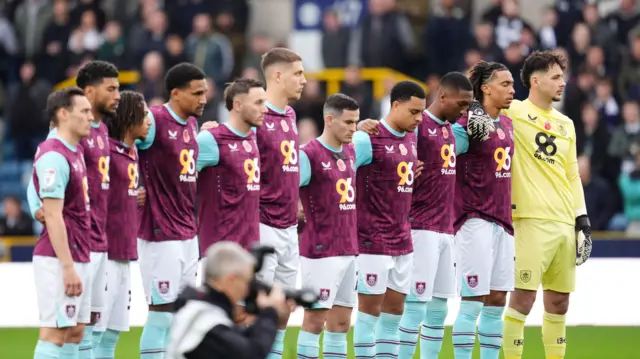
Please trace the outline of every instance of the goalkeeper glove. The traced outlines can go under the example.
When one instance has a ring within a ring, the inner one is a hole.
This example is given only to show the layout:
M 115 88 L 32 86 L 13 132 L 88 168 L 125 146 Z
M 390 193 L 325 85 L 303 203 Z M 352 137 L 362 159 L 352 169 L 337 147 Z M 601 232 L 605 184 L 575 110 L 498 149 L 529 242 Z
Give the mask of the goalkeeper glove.
M 575 228 L 577 232 L 581 232 L 584 236 L 584 240 L 580 243 L 578 240 L 578 236 L 576 236 L 577 256 L 576 261 L 576 265 L 579 266 L 586 262 L 589 258 L 591 254 L 592 250 L 592 240 L 590 236 L 591 227 L 590 225 L 590 221 L 587 215 L 581 215 L 576 218 Z
M 478 101 L 472 101 L 469 107 L 468 116 L 467 132 L 470 138 L 476 140 L 483 141 L 487 139 L 490 132 L 496 131 L 492 120 L 482 106 Z

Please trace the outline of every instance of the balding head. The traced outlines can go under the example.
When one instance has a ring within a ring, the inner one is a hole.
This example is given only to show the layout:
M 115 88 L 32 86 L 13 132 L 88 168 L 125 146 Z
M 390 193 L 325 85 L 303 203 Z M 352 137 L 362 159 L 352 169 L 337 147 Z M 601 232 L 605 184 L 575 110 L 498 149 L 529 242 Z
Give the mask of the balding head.
M 255 258 L 238 244 L 233 242 L 223 241 L 215 244 L 209 247 L 206 255 L 205 274 L 208 279 L 218 280 L 230 274 L 240 274 L 246 272 L 248 268 L 252 269 L 255 264 Z

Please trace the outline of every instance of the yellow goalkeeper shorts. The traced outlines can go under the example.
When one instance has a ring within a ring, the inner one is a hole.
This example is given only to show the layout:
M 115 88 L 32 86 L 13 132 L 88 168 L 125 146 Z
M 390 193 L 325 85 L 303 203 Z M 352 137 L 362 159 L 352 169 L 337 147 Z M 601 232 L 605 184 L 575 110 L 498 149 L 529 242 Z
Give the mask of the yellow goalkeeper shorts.
M 515 288 L 527 290 L 537 290 L 541 284 L 545 290 L 550 290 L 563 293 L 569 293 L 575 290 L 576 233 L 574 226 L 561 222 L 537 219 L 518 219 L 513 221 L 514 227 L 514 234 L 516 259 L 515 264 Z

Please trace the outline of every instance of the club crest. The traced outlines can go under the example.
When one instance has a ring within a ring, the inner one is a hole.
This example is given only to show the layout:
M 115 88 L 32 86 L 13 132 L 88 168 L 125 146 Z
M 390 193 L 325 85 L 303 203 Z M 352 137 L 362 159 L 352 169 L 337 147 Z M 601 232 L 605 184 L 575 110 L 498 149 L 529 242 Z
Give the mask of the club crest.
M 470 288 L 476 288 L 478 285 L 478 276 L 476 275 L 467 275 L 466 278 L 467 283 Z
M 158 290 L 160 294 L 165 294 L 169 293 L 170 286 L 170 282 L 168 281 L 159 281 L 158 284 Z
M 320 289 L 320 301 L 327 301 L 330 297 L 330 289 Z
M 416 294 L 421 295 L 425 293 L 426 287 L 426 282 L 416 282 L 415 285 L 415 290 Z
M 72 318 L 75 316 L 76 312 L 76 306 L 74 305 L 66 305 L 66 309 L 65 311 L 68 318 Z
M 371 286 L 375 286 L 377 282 L 377 274 L 369 273 L 370 274 L 366 274 L 366 281 L 367 285 Z

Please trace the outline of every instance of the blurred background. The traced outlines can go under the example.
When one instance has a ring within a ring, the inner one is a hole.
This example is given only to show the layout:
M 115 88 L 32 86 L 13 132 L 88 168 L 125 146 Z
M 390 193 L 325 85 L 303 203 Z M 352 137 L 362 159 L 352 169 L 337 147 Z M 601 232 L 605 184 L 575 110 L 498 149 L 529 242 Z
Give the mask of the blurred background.
M 479 60 L 504 62 L 517 78 L 524 59 L 532 50 L 557 49 L 569 58 L 565 96 L 556 106 L 574 121 L 578 136 L 579 165 L 593 227 L 602 232 L 598 237 L 608 239 L 609 244 L 596 247 L 596 256 L 640 255 L 640 242 L 626 239 L 640 233 L 640 17 L 636 0 L 520 0 L 110 0 L 0 0 L 0 199 L 0 236 L 5 260 L 30 261 L 34 236 L 40 230 L 27 213 L 25 194 L 36 146 L 48 133 L 48 120 L 42 115 L 48 93 L 53 89 L 73 84 L 76 69 L 91 58 L 113 62 L 120 68 L 122 86 L 142 92 L 150 105 L 163 103 L 167 98 L 162 81 L 167 68 L 186 60 L 203 68 L 209 80 L 209 102 L 202 120 L 226 121 L 227 114 L 220 101 L 225 83 L 239 76 L 261 78 L 260 56 L 274 46 L 287 46 L 301 53 L 310 80 L 301 99 L 295 103 L 301 144 L 318 135 L 322 128 L 322 105 L 326 95 L 340 90 L 360 101 L 363 118 L 380 118 L 389 110 L 388 91 L 399 79 L 412 79 L 422 82 L 432 95 L 440 77 L 448 71 L 465 71 Z M 524 99 L 528 91 L 516 81 L 516 99 Z

